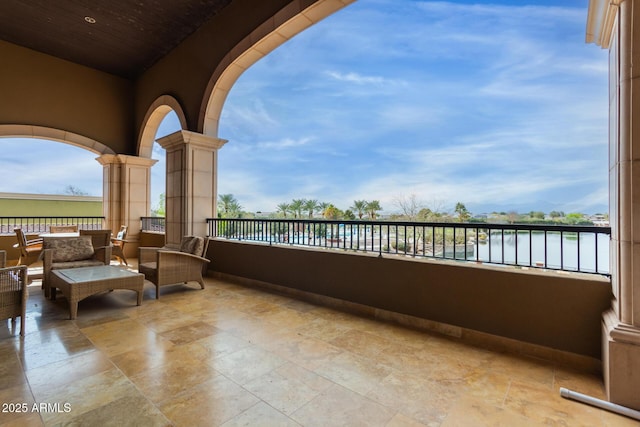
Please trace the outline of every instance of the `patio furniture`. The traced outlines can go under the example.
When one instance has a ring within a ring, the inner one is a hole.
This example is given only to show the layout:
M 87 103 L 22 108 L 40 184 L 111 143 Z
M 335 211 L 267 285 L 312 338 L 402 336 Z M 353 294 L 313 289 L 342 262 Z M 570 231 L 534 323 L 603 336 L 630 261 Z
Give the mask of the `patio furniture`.
M 49 227 L 49 232 L 52 233 L 67 233 L 78 232 L 78 226 L 76 225 L 55 226 L 54 226 L 53 225 Z
M 25 333 L 25 323 L 26 307 L 28 296 L 28 281 L 27 266 L 23 265 L 5 268 L 6 262 L 6 251 L 0 251 L 0 319 L 12 319 L 12 326 L 15 327 L 16 316 L 20 316 L 20 336 L 24 337 Z
M 203 271 L 209 260 L 205 257 L 208 245 L 208 239 L 195 236 L 185 236 L 182 240 L 179 252 L 166 247 L 160 248 L 139 247 L 138 251 L 139 257 L 139 272 L 144 274 L 146 279 L 152 282 L 156 287 L 156 299 L 159 299 L 159 288 L 162 286 L 197 281 L 204 290 Z
M 79 235 L 82 236 L 90 236 L 92 240 L 92 244 L 94 248 L 106 247 L 111 245 L 111 229 L 100 229 L 98 230 L 80 230 Z
M 78 302 L 92 295 L 102 292 L 110 291 L 116 289 L 126 289 L 135 291 L 137 294 L 137 305 L 140 306 L 142 302 L 144 281 L 144 274 L 136 273 L 116 266 L 100 265 L 102 266 L 62 269 L 53 271 L 50 277 L 51 299 L 55 299 L 56 295 L 56 289 L 59 289 L 69 302 L 70 319 L 76 319 L 78 306 Z
M 92 242 L 91 236 L 80 236 L 78 237 L 72 237 L 56 239 L 45 239 L 43 253 L 43 287 L 45 291 L 45 296 L 50 298 L 50 283 L 52 271 L 62 269 L 76 268 L 105 265 L 109 265 L 111 256 L 111 246 L 94 248 Z
M 117 257 L 121 265 L 124 260 L 125 265 L 129 266 L 124 253 L 124 247 L 126 242 L 125 240 L 128 227 L 124 225 L 122 225 L 116 237 L 111 239 L 112 249 L 112 256 Z
M 24 265 L 29 266 L 38 260 L 43 249 L 43 242 L 42 238 L 27 240 L 26 236 L 21 228 L 15 228 L 14 231 L 16 235 L 18 243 L 13 245 L 14 248 L 19 248 L 20 254 L 18 262 L 19 265 Z

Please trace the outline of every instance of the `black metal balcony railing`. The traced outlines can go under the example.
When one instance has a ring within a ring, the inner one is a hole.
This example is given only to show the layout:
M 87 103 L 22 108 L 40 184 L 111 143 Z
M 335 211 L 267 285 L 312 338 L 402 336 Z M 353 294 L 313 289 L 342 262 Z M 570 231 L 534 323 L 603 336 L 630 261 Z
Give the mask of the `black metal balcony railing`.
M 165 232 L 165 217 L 141 217 L 141 231 Z
M 378 221 L 275 220 L 261 219 L 220 219 L 209 218 L 208 222 L 209 236 L 237 240 L 318 247 L 378 253 L 468 261 L 504 265 L 601 274 L 608 275 L 609 240 L 611 231 L 609 227 L 554 225 L 398 222 Z
M 44 233 L 49 231 L 50 226 L 60 226 L 77 225 L 79 229 L 99 229 L 103 228 L 104 216 L 56 216 L 10 217 L 4 216 L 0 218 L 0 234 L 14 234 L 14 228 L 20 228 L 26 233 Z

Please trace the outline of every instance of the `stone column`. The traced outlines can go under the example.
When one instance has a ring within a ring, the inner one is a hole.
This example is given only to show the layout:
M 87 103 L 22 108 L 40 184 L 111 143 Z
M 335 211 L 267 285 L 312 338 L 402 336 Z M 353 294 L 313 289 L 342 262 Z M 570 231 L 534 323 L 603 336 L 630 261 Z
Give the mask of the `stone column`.
M 603 315 L 603 372 L 608 398 L 612 402 L 635 409 L 640 409 L 640 26 L 640 4 L 629 0 L 605 2 L 601 0 L 591 0 L 589 17 L 600 23 L 592 26 L 601 45 L 610 49 L 610 102 L 609 171 L 610 217 L 612 228 L 610 257 L 613 297 L 612 308 Z
M 156 140 L 166 151 L 166 245 L 178 247 L 183 236 L 188 235 L 206 236 L 208 232 L 206 219 L 215 217 L 216 213 L 217 185 L 217 151 L 228 141 L 188 131 L 182 130 Z
M 111 229 L 115 234 L 123 224 L 128 227 L 125 250 L 127 256 L 135 257 L 138 244 L 142 216 L 148 216 L 151 208 L 150 169 L 158 160 L 120 154 L 116 155 L 106 154 L 95 159 L 103 165 L 103 214 L 105 218 L 105 228 Z

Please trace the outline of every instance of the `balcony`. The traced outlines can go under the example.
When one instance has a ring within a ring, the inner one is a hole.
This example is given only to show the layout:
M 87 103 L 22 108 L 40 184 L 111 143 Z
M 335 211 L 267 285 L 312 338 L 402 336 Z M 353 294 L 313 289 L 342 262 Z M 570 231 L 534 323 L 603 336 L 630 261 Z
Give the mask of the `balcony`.
M 246 286 L 238 281 L 208 277 L 204 291 L 195 286 L 164 287 L 159 301 L 154 298 L 154 287 L 146 282 L 143 305 L 135 306 L 135 293 L 118 290 L 81 301 L 77 320 L 69 320 L 66 299 L 44 300 L 38 280 L 30 286 L 26 336 L 22 342 L 6 321 L 0 331 L 0 352 L 3 362 L 0 377 L 2 400 L 8 411 L 0 412 L 0 424 L 33 425 L 131 423 L 154 425 L 435 425 L 448 426 L 473 425 L 634 425 L 633 420 L 559 397 L 560 386 L 604 399 L 602 377 L 561 363 L 504 351 L 491 350 L 479 342 L 474 346 L 452 336 L 419 330 L 314 303 L 311 299 L 262 287 Z
M 77 320 L 69 320 L 65 297 L 52 301 L 44 299 L 38 278 L 31 284 L 25 341 L 21 341 L 7 320 L 0 332 L 0 350 L 5 367 L 1 372 L 3 402 L 29 411 L 0 413 L 0 424 L 55 425 L 59 423 L 146 422 L 153 425 L 230 425 L 241 424 L 294 425 L 396 425 L 541 424 L 545 422 L 598 425 L 627 425 L 630 419 L 559 397 L 560 386 L 605 400 L 600 364 L 600 314 L 610 303 L 610 282 L 605 275 L 547 270 L 464 261 L 455 249 L 448 258 L 445 238 L 440 260 L 417 253 L 398 252 L 399 244 L 386 244 L 395 252 L 381 254 L 382 246 L 347 248 L 344 234 L 336 224 L 337 244 L 330 235 L 311 248 L 300 247 L 300 242 L 249 241 L 248 235 L 258 236 L 256 222 L 211 221 L 211 234 L 236 229 L 236 235 L 210 239 L 208 256 L 212 261 L 205 291 L 196 286 L 165 286 L 158 301 L 152 284 L 146 283 L 143 305 L 135 306 L 135 294 L 122 290 L 81 300 Z M 141 233 L 141 245 L 148 245 L 161 235 L 155 230 Z M 416 236 L 403 229 L 402 237 Z M 301 224 L 289 224 L 291 231 Z

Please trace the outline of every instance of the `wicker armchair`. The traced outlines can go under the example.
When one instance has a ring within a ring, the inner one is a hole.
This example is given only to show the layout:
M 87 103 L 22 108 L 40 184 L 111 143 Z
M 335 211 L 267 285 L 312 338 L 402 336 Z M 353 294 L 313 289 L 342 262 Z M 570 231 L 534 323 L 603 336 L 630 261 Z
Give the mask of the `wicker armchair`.
M 80 230 L 78 235 L 82 236 L 86 235 L 91 237 L 92 243 L 94 249 L 99 248 L 106 247 L 111 245 L 110 241 L 111 239 L 111 229 L 99 229 L 97 230 Z
M 144 274 L 146 279 L 152 282 L 156 287 L 156 299 L 159 299 L 159 290 L 161 286 L 197 281 L 204 290 L 203 271 L 209 260 L 205 257 L 209 240 L 194 236 L 187 236 L 182 239 L 181 247 L 179 251 L 172 250 L 167 248 L 154 248 L 142 247 L 138 248 L 139 272 Z
M 25 331 L 25 322 L 26 308 L 28 296 L 28 279 L 27 266 L 23 265 L 12 267 L 4 268 L 6 260 L 6 251 L 0 251 L 0 319 L 7 319 L 11 318 L 13 326 L 15 327 L 16 316 L 20 316 L 20 336 L 24 337 Z

